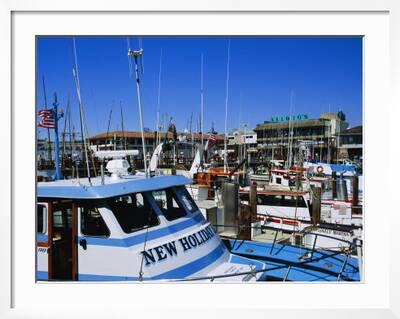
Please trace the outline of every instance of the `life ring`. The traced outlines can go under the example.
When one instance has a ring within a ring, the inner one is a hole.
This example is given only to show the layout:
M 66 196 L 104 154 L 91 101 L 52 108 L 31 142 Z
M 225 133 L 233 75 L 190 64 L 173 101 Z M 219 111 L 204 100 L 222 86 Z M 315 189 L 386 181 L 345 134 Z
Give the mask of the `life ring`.
M 322 166 L 320 164 L 317 168 L 317 172 L 320 174 L 323 173 L 324 170 Z

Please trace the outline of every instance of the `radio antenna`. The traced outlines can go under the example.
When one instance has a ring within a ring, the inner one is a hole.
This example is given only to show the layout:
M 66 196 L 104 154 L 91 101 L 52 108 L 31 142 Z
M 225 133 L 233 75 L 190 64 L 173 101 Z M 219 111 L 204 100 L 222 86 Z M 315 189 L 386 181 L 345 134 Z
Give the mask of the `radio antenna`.
M 77 60 L 76 45 L 75 38 L 73 38 L 74 60 L 73 75 L 74 77 L 77 94 L 79 104 L 80 114 L 80 121 L 81 131 L 84 147 L 87 171 L 89 184 L 91 185 L 90 169 L 89 165 L 89 161 L 87 147 L 86 135 L 85 133 L 83 121 L 84 121 L 83 105 L 81 95 L 79 77 L 78 63 Z
M 129 48 L 128 49 L 128 57 L 130 58 L 134 58 L 135 65 L 136 85 L 138 103 L 139 115 L 141 131 L 142 138 L 143 158 L 145 174 L 146 178 L 148 175 L 147 167 L 146 154 L 146 148 L 145 141 L 143 124 L 142 103 L 141 97 L 140 80 L 139 64 L 143 65 L 142 64 L 141 61 L 144 53 L 142 48 L 139 49 L 134 51 Z M 143 67 L 142 70 L 143 72 Z

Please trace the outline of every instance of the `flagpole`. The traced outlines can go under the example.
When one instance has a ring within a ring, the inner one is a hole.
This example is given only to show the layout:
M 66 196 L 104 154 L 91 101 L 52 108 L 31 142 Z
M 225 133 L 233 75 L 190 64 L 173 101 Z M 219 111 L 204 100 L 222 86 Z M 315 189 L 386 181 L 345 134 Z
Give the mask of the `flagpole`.
M 58 126 L 58 119 L 59 121 L 58 113 L 58 109 L 57 96 L 55 92 L 54 96 L 53 111 L 54 124 L 55 144 L 55 161 L 56 165 L 55 180 L 59 180 L 63 178 L 60 166 L 59 151 L 59 147 Z M 62 113 L 60 117 L 61 118 L 62 117 Z
M 48 142 L 48 159 L 50 164 L 51 162 L 52 157 L 51 154 L 51 141 L 50 130 L 51 129 L 47 128 Z M 42 80 L 43 85 L 44 99 L 45 108 L 47 111 L 47 100 L 45 84 L 45 79 L 43 75 Z

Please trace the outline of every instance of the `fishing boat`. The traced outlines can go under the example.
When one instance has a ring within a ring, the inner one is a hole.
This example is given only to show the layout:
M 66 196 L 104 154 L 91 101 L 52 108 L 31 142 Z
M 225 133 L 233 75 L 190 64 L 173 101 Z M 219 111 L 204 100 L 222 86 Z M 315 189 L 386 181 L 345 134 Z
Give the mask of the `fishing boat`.
M 352 223 L 351 211 L 349 216 L 342 216 L 328 205 L 324 205 L 318 216 L 315 216 L 316 221 L 313 220 L 308 192 L 289 191 L 287 190 L 263 190 L 257 189 L 257 218 L 263 227 L 292 234 L 299 233 L 307 237 L 301 242 L 304 243 L 310 242 L 308 238 L 314 238 L 313 234 L 320 234 L 317 239 L 317 247 L 332 250 L 341 248 L 345 245 L 348 246 L 355 240 L 361 238 L 362 223 L 358 221 L 357 223 Z M 239 194 L 241 202 L 247 204 L 249 203 L 249 188 L 242 188 Z
M 184 186 L 192 181 L 184 176 L 158 176 L 149 178 L 142 174 L 130 175 L 127 171 L 127 163 L 122 159 L 109 166 L 109 176 L 104 175 L 93 178 L 71 179 L 37 184 L 37 280 L 116 281 L 131 281 L 164 280 L 238 281 L 242 282 L 266 280 L 270 276 L 287 280 L 306 280 L 299 270 L 305 267 L 310 270 L 307 279 L 320 280 L 359 280 L 358 264 L 357 259 L 343 255 L 292 246 L 282 248 L 278 257 L 275 253 L 259 257 L 261 247 L 268 252 L 271 244 L 264 243 L 257 244 L 248 241 L 227 242 L 222 241 L 218 234 L 201 213 Z M 317 258 L 298 260 L 295 265 L 295 254 L 312 254 Z M 329 263 L 335 267 L 328 267 L 320 261 L 322 256 Z M 289 277 L 284 275 L 293 267 Z M 252 247 L 242 251 L 242 247 Z
M 306 168 L 310 170 L 313 174 L 317 174 L 323 176 L 331 176 L 333 171 L 344 176 L 349 177 L 353 176 L 358 173 L 357 172 L 358 167 L 353 163 L 347 162 L 346 162 L 342 164 L 329 164 L 321 162 L 316 162 L 314 163 L 305 161 L 303 165 Z

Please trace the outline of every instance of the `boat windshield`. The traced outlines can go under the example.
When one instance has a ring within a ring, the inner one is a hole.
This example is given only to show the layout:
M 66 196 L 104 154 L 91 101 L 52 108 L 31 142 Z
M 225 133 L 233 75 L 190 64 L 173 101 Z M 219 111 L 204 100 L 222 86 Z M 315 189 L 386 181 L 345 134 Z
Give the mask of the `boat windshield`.
M 269 195 L 259 194 L 261 195 L 257 195 L 257 203 L 260 205 L 274 206 L 289 207 L 293 207 L 306 208 L 307 206 L 303 197 L 302 196 L 284 195 Z
M 140 193 L 135 193 L 127 195 L 114 197 L 108 200 L 108 204 L 122 229 L 126 233 L 132 233 L 146 228 L 155 226 L 159 225 L 159 221 L 156 214 L 149 203 L 144 195 Z
M 187 192 L 183 187 L 172 187 L 167 189 L 154 191 L 153 190 L 152 195 L 161 211 L 166 218 L 166 219 L 170 221 L 183 217 L 187 215 L 187 211 L 193 212 L 197 210 L 197 206 Z

